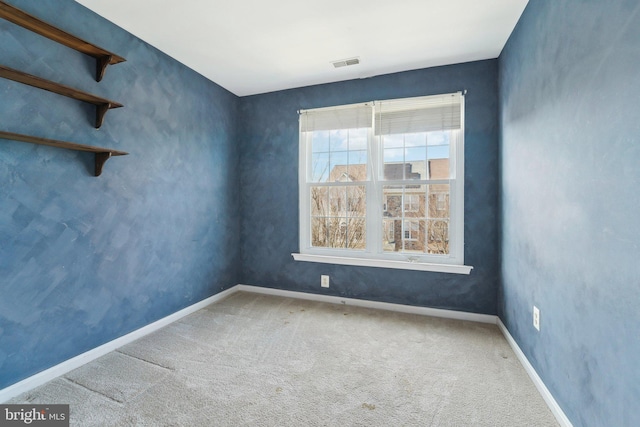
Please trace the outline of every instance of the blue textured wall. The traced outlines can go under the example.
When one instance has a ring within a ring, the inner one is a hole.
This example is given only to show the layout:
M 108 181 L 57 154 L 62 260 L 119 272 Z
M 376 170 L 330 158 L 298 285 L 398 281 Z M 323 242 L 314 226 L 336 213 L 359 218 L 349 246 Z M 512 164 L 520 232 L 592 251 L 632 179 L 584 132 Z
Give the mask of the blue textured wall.
M 299 291 L 414 305 L 454 309 L 495 315 L 498 274 L 498 251 L 497 224 L 498 202 L 498 128 L 497 61 L 493 60 L 386 75 L 372 78 L 309 87 L 241 98 L 240 109 L 243 125 L 239 127 L 242 217 L 241 236 L 242 262 L 242 283 Z M 466 100 L 465 164 L 465 264 L 475 266 L 470 276 L 461 275 L 295 262 L 290 255 L 299 250 L 298 213 L 298 110 L 374 100 L 444 93 L 468 89 Z M 326 290 L 320 288 L 320 274 L 330 274 L 332 286 Z
M 503 286 L 500 297 L 500 317 L 575 426 L 640 426 L 640 238 L 639 204 L 640 169 L 640 4 L 637 0 L 593 1 L 563 0 L 549 1 L 531 0 L 500 59 L 502 141 L 501 146 L 503 238 Z M 541 331 L 537 334 L 532 325 L 532 305 L 541 309 Z
M 100 178 L 93 177 L 93 155 L 17 142 L 0 141 L 0 389 L 8 385 L 188 306 L 238 282 L 239 244 L 236 126 L 238 98 L 71 0 L 14 1 L 8 2 L 126 58 L 127 62 L 109 67 L 101 84 L 94 80 L 95 60 L 0 19 L 0 63 L 121 102 L 126 107 L 109 111 L 100 130 L 93 129 L 94 106 L 0 78 L 0 130 L 127 150 L 131 155 L 109 159 Z

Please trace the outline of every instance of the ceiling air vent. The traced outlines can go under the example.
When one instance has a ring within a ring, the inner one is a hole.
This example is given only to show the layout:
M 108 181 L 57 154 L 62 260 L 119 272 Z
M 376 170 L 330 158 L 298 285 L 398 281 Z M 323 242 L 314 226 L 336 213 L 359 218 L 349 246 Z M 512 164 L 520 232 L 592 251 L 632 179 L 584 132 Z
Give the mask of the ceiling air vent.
M 357 58 L 344 59 L 346 60 L 333 61 L 332 63 L 335 68 L 338 68 L 348 66 L 356 65 L 360 63 L 360 62 L 359 58 L 355 57 Z

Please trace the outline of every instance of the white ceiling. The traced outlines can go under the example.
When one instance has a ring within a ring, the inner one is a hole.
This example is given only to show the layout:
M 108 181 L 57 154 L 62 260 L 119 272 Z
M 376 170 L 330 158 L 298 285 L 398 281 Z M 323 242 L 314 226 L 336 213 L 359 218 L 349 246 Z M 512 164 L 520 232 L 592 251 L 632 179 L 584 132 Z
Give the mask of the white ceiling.
M 498 57 L 529 0 L 270 0 L 76 0 L 82 4 L 237 95 L 241 96 L 422 68 Z M 359 56 L 360 65 L 335 69 L 330 62 Z

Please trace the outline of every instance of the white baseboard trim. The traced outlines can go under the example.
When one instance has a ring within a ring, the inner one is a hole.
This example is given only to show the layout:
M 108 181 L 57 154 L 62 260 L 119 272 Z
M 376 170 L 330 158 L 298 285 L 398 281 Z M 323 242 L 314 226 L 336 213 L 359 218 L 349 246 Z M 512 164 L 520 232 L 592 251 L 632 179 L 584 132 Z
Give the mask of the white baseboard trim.
M 301 299 L 338 304 L 349 305 L 391 311 L 435 317 L 445 318 L 483 323 L 496 324 L 497 316 L 449 310 L 406 305 L 366 300 L 300 292 L 240 284 L 231 289 L 239 291 L 244 291 L 263 294 Z
M 333 296 L 292 291 L 239 284 L 232 289 L 238 291 L 243 291 L 262 294 L 286 297 L 337 304 L 341 304 L 421 315 L 493 324 L 497 325 L 549 408 L 561 427 L 572 427 L 572 424 L 566 416 L 520 348 L 498 316 L 413 306 L 339 297 Z
M 497 318 L 497 324 L 509 344 L 544 400 L 558 422 L 563 427 L 572 427 L 572 424 L 552 395 L 527 358 L 511 335 L 501 319 Z
M 130 333 L 72 358 L 23 380 L 4 389 L 0 390 L 0 404 L 69 372 L 110 352 L 160 329 L 190 314 L 207 306 L 222 300 L 239 291 L 339 304 L 436 317 L 492 324 L 497 325 L 558 422 L 563 427 L 572 427 L 571 423 L 551 394 L 503 323 L 497 316 L 449 310 L 422 307 L 324 295 L 239 284 Z
M 0 403 L 4 403 L 12 398 L 17 396 L 69 372 L 110 352 L 160 329 L 161 328 L 211 304 L 221 300 L 238 291 L 235 286 L 230 288 L 152 323 L 114 340 L 74 357 L 1 390 L 0 391 Z

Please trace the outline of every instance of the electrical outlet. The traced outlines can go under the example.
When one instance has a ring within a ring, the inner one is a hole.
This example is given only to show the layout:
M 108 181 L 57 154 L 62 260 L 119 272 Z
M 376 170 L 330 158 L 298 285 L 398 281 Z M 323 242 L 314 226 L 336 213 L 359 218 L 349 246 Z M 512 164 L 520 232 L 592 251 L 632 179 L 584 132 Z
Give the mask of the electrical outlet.
M 328 288 L 329 288 L 330 279 L 328 275 L 321 275 L 321 287 Z
M 539 332 L 540 330 L 540 310 L 535 306 L 533 306 L 533 325 Z

